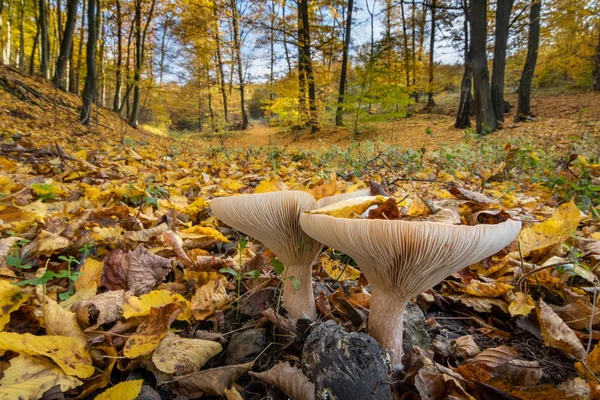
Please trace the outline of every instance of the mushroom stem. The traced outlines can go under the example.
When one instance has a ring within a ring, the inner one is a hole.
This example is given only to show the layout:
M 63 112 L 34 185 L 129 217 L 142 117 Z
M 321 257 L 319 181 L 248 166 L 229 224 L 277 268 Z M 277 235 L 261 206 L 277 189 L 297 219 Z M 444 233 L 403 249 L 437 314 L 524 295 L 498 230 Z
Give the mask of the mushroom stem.
M 293 264 L 286 267 L 285 279 L 283 285 L 283 303 L 290 317 L 295 320 L 302 318 L 307 318 L 313 321 L 316 319 L 316 310 L 312 282 L 312 265 L 295 265 Z M 294 277 L 300 283 L 297 291 L 294 286 L 293 281 L 290 277 Z
M 369 334 L 379 342 L 390 358 L 393 370 L 397 370 L 402 369 L 402 359 L 403 351 L 402 346 L 403 340 L 403 321 L 406 304 L 406 300 L 401 299 L 397 294 L 389 293 L 384 289 L 378 290 L 372 287 L 372 293 L 369 317 L 368 322 Z

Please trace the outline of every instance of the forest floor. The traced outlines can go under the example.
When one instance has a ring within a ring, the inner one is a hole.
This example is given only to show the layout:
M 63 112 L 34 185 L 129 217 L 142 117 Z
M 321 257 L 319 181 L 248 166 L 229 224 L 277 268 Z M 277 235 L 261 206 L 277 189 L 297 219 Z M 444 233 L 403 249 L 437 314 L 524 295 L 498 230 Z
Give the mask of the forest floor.
M 586 93 L 544 95 L 534 99 L 535 123 L 507 124 L 504 129 L 482 138 L 453 129 L 452 98 L 440 99 L 436 114 L 424 114 L 415 107 L 409 119 L 376 124 L 359 136 L 359 146 L 344 129 L 321 132 L 319 140 L 304 134 L 300 140 L 258 125 L 221 143 L 188 135 L 176 139 L 130 128 L 122 118 L 105 109 L 96 110 L 89 128 L 78 124 L 79 97 L 57 91 L 48 82 L 2 68 L 0 80 L 0 399 L 133 399 L 143 391 L 146 398 L 264 399 L 313 399 L 329 388 L 337 399 L 587 399 L 600 399 L 600 318 L 596 305 L 600 267 L 600 96 Z M 509 217 L 524 222 L 518 240 L 498 253 L 451 276 L 415 298 L 405 315 L 405 368 L 389 376 L 387 361 L 367 332 L 372 287 L 350 259 L 331 249 L 321 252 L 314 266 L 313 280 L 318 322 L 290 320 L 280 300 L 283 277 L 274 254 L 257 241 L 223 224 L 211 214 L 210 201 L 216 197 L 291 189 L 306 191 L 317 198 L 368 188 L 401 200 L 399 208 L 415 219 L 452 218 L 452 223 L 494 223 Z M 326 339 L 342 345 L 319 349 Z

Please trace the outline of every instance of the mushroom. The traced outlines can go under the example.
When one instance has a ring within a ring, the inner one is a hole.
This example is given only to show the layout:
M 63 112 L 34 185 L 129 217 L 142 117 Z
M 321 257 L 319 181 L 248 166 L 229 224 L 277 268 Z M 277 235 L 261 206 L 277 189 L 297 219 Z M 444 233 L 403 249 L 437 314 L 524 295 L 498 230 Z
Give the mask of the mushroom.
M 520 232 L 521 222 L 510 220 L 494 225 L 460 226 L 434 222 L 414 222 L 399 220 L 337 218 L 329 215 L 318 214 L 319 210 L 303 214 L 300 218 L 301 227 L 308 235 L 330 247 L 343 251 L 353 258 L 371 285 L 372 296 L 368 326 L 370 335 L 377 340 L 388 354 L 394 369 L 401 369 L 403 321 L 404 311 L 408 300 L 439 283 L 448 276 L 468 266 L 494 254 L 512 242 Z
M 300 284 L 297 291 L 290 279 L 285 279 L 283 285 L 283 303 L 292 319 L 307 318 L 313 320 L 317 318 L 312 285 L 312 265 L 323 245 L 305 234 L 300 227 L 299 218 L 302 212 L 322 207 L 343 200 L 364 195 L 369 193 L 369 189 L 322 198 L 317 203 L 310 193 L 299 191 L 283 191 L 218 198 L 211 200 L 210 205 L 213 214 L 226 224 L 258 240 L 274 252 L 284 265 L 286 277 L 295 277 Z

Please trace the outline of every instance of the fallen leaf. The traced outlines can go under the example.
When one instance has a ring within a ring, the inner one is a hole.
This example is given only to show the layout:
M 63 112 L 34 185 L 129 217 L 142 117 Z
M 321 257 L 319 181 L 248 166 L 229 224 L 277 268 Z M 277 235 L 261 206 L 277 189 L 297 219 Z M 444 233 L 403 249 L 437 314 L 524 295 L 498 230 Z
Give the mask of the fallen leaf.
M 100 261 L 95 260 L 91 258 L 87 258 L 81 267 L 80 271 L 81 273 L 78 279 L 74 283 L 74 288 L 78 291 L 86 290 L 92 288 L 96 288 L 100 286 L 103 271 L 104 263 Z
M 110 379 L 114 366 L 118 359 L 118 354 L 115 348 L 99 346 L 94 350 L 101 352 L 107 357 L 107 361 L 100 374 L 97 375 L 85 380 L 84 384 L 78 389 L 79 393 L 76 399 L 78 400 L 85 399 L 91 394 L 105 387 L 110 384 Z
M 45 356 L 50 358 L 58 364 L 66 374 L 76 376 L 80 378 L 89 378 L 94 372 L 94 368 L 90 356 L 82 343 L 73 338 L 64 336 L 36 336 L 26 333 L 21 335 L 16 333 L 0 332 L 0 350 L 8 350 L 33 356 Z
M 10 313 L 18 309 L 24 303 L 29 299 L 29 295 L 19 287 L 5 280 L 0 280 L 0 332 L 10 320 Z
M 278 175 L 262 180 L 256 187 L 254 193 L 261 193 L 274 192 L 288 189 L 287 188 L 286 185 L 282 182 L 280 177 Z
M 211 227 L 207 227 L 199 225 L 196 225 L 189 228 L 177 231 L 177 233 L 181 238 L 186 239 L 214 239 L 223 242 L 227 243 L 230 241 L 216 229 Z
M 125 259 L 126 253 L 119 249 L 112 250 L 106 257 L 105 256 L 101 279 L 101 286 L 105 287 L 110 290 L 128 289 L 127 283 L 128 265 Z
M 206 340 L 181 338 L 173 334 L 169 333 L 160 343 L 156 348 L 152 356 L 152 361 L 160 371 L 171 374 L 179 375 L 188 374 L 198 371 L 207 361 L 222 351 L 222 347 L 218 342 Z
M 78 341 L 83 349 L 87 342 L 86 336 L 85 336 L 77 322 L 75 313 L 61 307 L 53 300 L 45 296 L 43 299 L 42 309 L 44 320 L 44 324 L 47 335 L 58 336 L 68 336 Z
M 187 308 L 187 300 L 181 295 L 172 293 L 167 290 L 156 290 L 138 297 L 134 296 L 129 293 L 125 293 L 123 307 L 123 317 L 126 319 L 148 315 L 152 308 L 159 308 L 172 303 L 179 303 L 183 308 Z
M 126 256 L 128 266 L 127 269 L 127 281 L 128 289 L 132 291 L 135 295 L 141 295 L 149 292 L 162 282 L 166 275 L 171 271 L 172 267 L 170 260 L 156 255 L 148 251 L 144 246 L 140 245 L 133 251 L 128 252 Z
M 339 260 L 333 260 L 329 258 L 326 254 L 319 257 L 319 266 L 326 272 L 329 277 L 333 279 L 341 282 L 349 280 L 357 280 L 360 276 L 360 271 L 350 265 L 341 263 Z
M 160 235 L 164 232 L 166 232 L 169 228 L 165 222 L 155 227 L 138 231 L 128 231 L 123 234 L 128 239 L 132 241 L 139 242 L 148 242 L 153 238 Z
M 251 372 L 249 374 L 281 389 L 286 395 L 295 400 L 315 400 L 315 385 L 303 374 L 301 370 L 293 366 L 289 362 L 284 362 L 275 365 L 267 371 L 259 373 Z
M 227 280 L 222 274 L 214 274 L 218 276 L 216 279 L 212 279 L 206 283 L 198 287 L 191 300 L 191 311 L 193 316 L 196 320 L 201 321 L 212 315 L 217 310 L 221 310 L 225 309 L 229 302 L 229 298 L 226 291 L 227 284 Z
M 508 306 L 508 310 L 511 316 L 516 316 L 518 315 L 525 316 L 529 315 L 531 311 L 535 308 L 535 304 L 531 296 L 522 292 L 517 292 L 515 300 Z
M 252 367 L 253 363 L 250 362 L 245 364 L 234 365 L 215 368 L 204 370 L 190 374 L 175 378 L 174 381 L 176 384 L 179 392 L 185 393 L 188 397 L 195 397 L 202 393 L 206 393 L 223 396 L 226 390 L 232 386 L 237 380 L 242 375 Z
M 472 335 L 467 335 L 456 338 L 452 343 L 453 353 L 455 357 L 462 359 L 472 358 L 481 352 L 481 351 L 475 342 Z
M 580 359 L 584 358 L 586 354 L 584 347 L 573 331 L 541 298 L 536 306 L 541 332 L 545 345 L 563 350 L 571 354 Z
M 494 200 L 493 200 L 481 193 L 475 192 L 459 187 L 455 185 L 450 185 L 449 191 L 452 195 L 458 199 L 472 201 L 484 205 L 495 205 L 498 203 Z
M 179 304 L 169 304 L 160 308 L 152 308 L 149 315 L 146 320 L 139 325 L 135 333 L 129 337 L 123 349 L 123 354 L 129 358 L 133 358 L 151 353 L 158 345 L 163 338 L 167 335 L 168 329 L 171 324 L 176 318 L 181 311 Z
M 42 358 L 32 357 L 21 353 L 20 355 L 11 359 L 9 367 L 3 371 L 3 375 L 0 381 L 0 398 L 5 399 L 40 399 L 45 392 L 58 384 L 61 391 L 65 392 L 82 384 L 80 380 L 72 376 L 66 375 L 63 370 L 51 362 Z
M 382 196 L 362 196 L 345 200 L 317 209 L 318 210 L 307 211 L 308 214 L 320 214 L 333 216 L 339 218 L 355 218 L 361 215 L 370 207 L 377 204 L 382 204 L 387 200 Z
M 124 381 L 108 389 L 94 398 L 96 400 L 135 400 L 140 393 L 142 386 L 143 382 L 142 378 L 138 380 Z
M 430 205 L 420 196 L 415 195 L 408 210 L 408 216 L 413 217 L 426 217 L 434 213 L 434 211 Z
M 70 309 L 76 314 L 79 325 L 88 331 L 94 330 L 101 325 L 115 322 L 121 318 L 123 304 L 124 290 L 113 290 L 97 295 L 90 299 L 74 303 Z
M 484 282 L 477 280 L 472 280 L 465 288 L 465 293 L 474 296 L 484 297 L 488 297 L 492 298 L 501 296 L 514 288 L 513 286 L 499 281 Z
M 227 389 L 224 390 L 224 394 L 227 399 L 228 400 L 244 400 L 242 396 L 237 389 L 233 386 L 231 388 Z
M 182 238 L 172 231 L 168 230 L 169 231 L 163 232 L 162 237 L 165 243 L 166 244 L 171 247 L 179 259 L 186 267 L 190 268 L 194 265 L 193 263 L 183 249 L 183 242 Z

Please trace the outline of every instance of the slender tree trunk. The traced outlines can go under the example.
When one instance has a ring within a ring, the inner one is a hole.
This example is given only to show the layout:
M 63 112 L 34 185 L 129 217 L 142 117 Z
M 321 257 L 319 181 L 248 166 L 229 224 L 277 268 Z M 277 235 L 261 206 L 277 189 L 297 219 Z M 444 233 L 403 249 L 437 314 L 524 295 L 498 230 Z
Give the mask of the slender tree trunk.
M 119 108 L 121 100 L 122 76 L 122 25 L 121 0 L 115 0 L 116 11 L 117 41 L 117 50 L 115 72 L 115 92 L 113 100 L 113 106 L 112 108 L 114 112 L 119 112 Z
M 135 24 L 131 24 L 131 27 L 128 36 L 127 48 L 126 53 L 126 65 L 125 69 L 126 73 L 126 83 L 127 81 L 125 93 L 119 107 L 119 113 L 122 113 L 124 106 L 127 104 L 128 109 L 126 115 L 129 115 L 129 104 L 128 102 L 133 86 L 130 82 L 131 78 L 131 48 L 133 33 L 135 28 Z
M 49 79 L 49 41 L 48 20 L 46 0 L 38 0 L 39 8 L 39 14 L 41 41 L 41 54 L 40 71 L 46 79 Z
M 61 43 L 62 41 L 63 35 L 62 28 L 63 30 L 62 15 L 62 5 L 61 0 L 56 0 L 56 11 L 57 15 L 56 16 L 57 26 L 58 42 Z
M 469 17 L 467 0 L 463 0 L 464 14 L 463 26 L 464 28 L 464 71 L 461 86 L 461 90 L 460 101 L 456 120 L 455 127 L 460 129 L 464 129 L 471 126 L 470 116 L 472 105 L 472 97 L 471 93 L 472 81 L 472 73 L 469 34 Z
M 98 6 L 98 13 L 101 19 L 99 19 L 100 31 L 99 61 L 99 75 L 98 79 L 100 84 L 100 89 L 98 98 L 97 102 L 103 107 L 107 106 L 106 105 L 106 78 L 105 74 L 106 68 L 105 45 L 106 39 L 106 18 L 104 12 Z
M 246 130 L 248 126 L 248 120 L 246 112 L 245 99 L 245 85 L 241 52 L 241 42 L 238 21 L 238 17 L 237 0 L 231 0 L 232 19 L 234 42 L 234 50 L 238 73 L 238 77 L 240 86 L 240 101 L 242 120 L 241 129 Z
M 60 50 L 55 69 L 54 82 L 57 87 L 63 91 L 67 90 L 66 76 L 68 60 L 70 59 L 70 53 L 72 49 L 73 37 L 76 25 L 77 11 L 79 0 L 68 0 L 67 5 L 67 19 L 64 33 L 62 36 L 62 40 L 60 44 Z
M 161 38 L 160 51 L 159 77 L 159 83 L 161 84 L 163 83 L 163 79 L 165 68 L 166 43 L 166 38 L 168 27 L 169 18 L 168 20 L 167 17 L 163 23 L 163 26 Z
M 225 123 L 228 124 L 228 104 L 226 87 L 221 48 L 220 30 L 219 17 L 216 6 L 213 9 L 213 13 L 215 21 L 214 34 L 215 46 L 217 62 L 217 71 L 219 82 L 219 87 L 221 94 L 222 98 L 224 119 Z
M 283 0 L 282 5 L 282 10 L 283 32 L 283 42 L 286 61 L 288 69 L 288 74 L 291 74 L 292 70 L 292 66 L 291 62 L 288 48 L 287 31 L 287 26 L 286 13 L 285 15 L 286 9 L 286 0 Z
M 78 50 L 78 56 L 74 82 L 74 93 L 79 95 L 80 81 L 82 62 L 82 58 L 84 38 L 86 19 L 87 0 L 82 0 L 82 17 L 80 29 L 80 34 Z
M 24 58 L 25 52 L 25 43 L 24 26 L 25 4 L 25 0 L 20 0 L 20 9 L 19 32 L 19 46 L 18 63 L 18 67 L 21 71 L 25 71 L 25 62 Z
M 416 41 L 415 42 L 416 36 L 416 4 L 415 0 L 412 0 L 411 15 L 411 58 L 412 80 L 412 84 L 416 102 L 418 102 L 418 90 L 415 88 L 416 84 L 416 49 L 415 45 Z
M 272 102 L 274 99 L 273 85 L 274 83 L 274 66 L 275 62 L 274 39 L 275 20 L 276 14 L 275 16 L 276 9 L 275 4 L 275 0 L 271 0 L 270 25 L 269 37 L 270 51 L 270 60 L 269 83 L 269 100 Z
M 595 79 L 594 90 L 600 92 L 600 25 L 599 23 L 597 28 L 598 32 L 598 41 L 595 60 L 596 60 L 595 71 L 594 75 Z
M 134 76 L 133 81 L 134 79 L 134 93 L 132 111 L 130 115 L 129 124 L 134 127 L 137 127 L 140 95 L 140 82 L 142 63 L 142 34 L 141 21 L 142 13 L 141 4 L 142 0 L 135 0 L 135 15 L 134 19 L 135 31 L 135 49 Z
M 346 21 L 345 36 L 343 47 L 343 53 L 341 71 L 338 100 L 338 104 L 336 112 L 336 126 L 343 126 L 343 105 L 345 101 L 345 94 L 347 74 L 348 64 L 348 56 L 351 37 L 352 22 L 353 0 L 348 0 L 348 8 Z
M 96 0 L 88 0 L 87 20 L 88 28 L 88 39 L 86 49 L 86 57 L 87 73 L 84 88 L 82 95 L 83 103 L 80 118 L 81 124 L 88 126 L 91 120 L 92 106 L 95 98 L 96 86 L 96 43 L 97 39 L 96 30 L 96 10 L 97 12 Z
M 69 54 L 70 54 L 68 68 L 68 91 L 71 93 L 76 93 L 75 80 L 75 53 L 74 40 L 71 44 L 71 48 Z
M 539 45 L 540 33 L 540 20 L 541 0 L 537 0 L 532 3 L 530 10 L 528 40 L 528 45 L 526 59 L 519 85 L 518 96 L 518 104 L 515 122 L 526 119 L 531 113 L 531 86 L 537 61 L 537 57 Z M 599 55 L 600 53 L 600 44 L 599 46 Z
M 302 118 L 307 114 L 306 101 L 306 64 L 304 50 L 304 31 L 302 28 L 302 16 L 301 5 L 298 1 L 298 19 L 297 23 L 298 45 L 298 72 L 299 94 L 299 113 Z
M 12 0 L 8 2 L 8 6 L 6 30 L 6 39 L 4 47 L 3 58 L 3 63 L 6 65 L 11 65 L 12 63 L 11 57 L 12 51 L 12 26 L 13 8 Z
M 403 29 L 404 61 L 404 66 L 406 78 L 406 87 L 409 88 L 410 86 L 410 63 L 408 43 L 408 39 L 406 22 L 404 4 L 404 0 L 400 0 L 401 14 L 401 18 Z
M 471 28 L 472 63 L 474 80 L 474 104 L 476 120 L 476 129 L 478 133 L 489 133 L 493 131 L 497 128 L 498 124 L 492 104 L 489 81 L 489 72 L 487 64 L 486 46 L 487 12 L 487 0 L 471 0 L 471 19 L 472 23 Z
M 39 18 L 35 20 L 37 20 L 36 29 L 36 35 L 35 35 L 30 58 L 29 73 L 29 75 L 33 75 L 35 71 L 35 56 L 37 52 L 37 48 L 39 44 L 40 28 L 39 22 Z
M 428 101 L 426 107 L 430 108 L 436 105 L 435 104 L 433 97 L 434 66 L 434 59 L 435 39 L 436 17 L 436 7 L 437 5 L 436 0 L 431 0 L 431 6 L 430 4 L 431 14 L 431 24 L 430 47 L 429 62 L 428 95 Z
M 503 123 L 505 110 L 504 91 L 504 83 L 507 45 L 509 30 L 510 16 L 514 0 L 497 0 L 495 36 L 494 57 L 493 61 L 491 83 L 491 94 L 494 111 L 497 120 Z
M 309 123 L 311 126 L 311 132 L 314 133 L 319 129 L 317 120 L 316 97 L 316 93 L 314 77 L 312 65 L 309 17 L 308 0 L 300 0 L 299 4 L 299 8 L 301 11 L 303 37 L 303 56 L 305 63 L 306 80 L 308 85 L 309 111 Z

